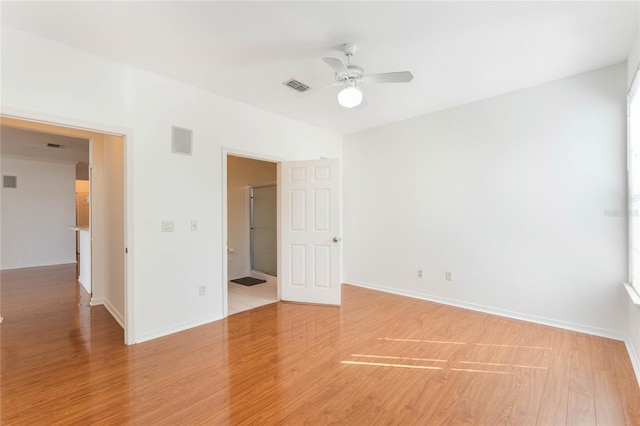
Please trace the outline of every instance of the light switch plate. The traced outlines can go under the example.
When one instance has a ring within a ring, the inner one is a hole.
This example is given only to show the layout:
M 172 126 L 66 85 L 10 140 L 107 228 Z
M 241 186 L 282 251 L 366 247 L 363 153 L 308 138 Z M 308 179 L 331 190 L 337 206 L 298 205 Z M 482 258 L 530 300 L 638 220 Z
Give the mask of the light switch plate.
M 198 221 L 194 219 L 192 219 L 191 222 L 191 231 L 198 231 L 199 229 Z

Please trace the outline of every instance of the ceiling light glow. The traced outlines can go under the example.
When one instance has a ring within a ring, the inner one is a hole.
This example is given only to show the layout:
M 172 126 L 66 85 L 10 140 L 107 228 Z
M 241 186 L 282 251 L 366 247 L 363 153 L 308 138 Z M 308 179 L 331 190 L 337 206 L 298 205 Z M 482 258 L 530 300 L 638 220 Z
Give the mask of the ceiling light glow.
M 342 106 L 348 108 L 352 108 L 357 106 L 361 104 L 363 98 L 363 94 L 357 87 L 353 86 L 349 86 L 341 90 L 338 95 L 338 103 Z

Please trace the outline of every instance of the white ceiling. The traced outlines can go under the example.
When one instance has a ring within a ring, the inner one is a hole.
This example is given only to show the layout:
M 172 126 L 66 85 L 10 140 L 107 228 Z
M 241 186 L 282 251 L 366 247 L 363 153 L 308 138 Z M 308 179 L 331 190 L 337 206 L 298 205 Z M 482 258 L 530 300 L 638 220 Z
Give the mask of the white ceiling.
M 332 2 L 206 2 L 17 2 L 1 1 L 1 23 L 208 90 L 250 105 L 340 133 L 348 133 L 404 119 L 625 61 L 638 27 L 640 2 L 576 1 L 508 2 L 366 2 L 354 1 Z M 415 75 L 412 83 L 367 85 L 362 88 L 369 106 L 351 111 L 337 105 L 336 98 L 338 87 L 301 95 L 281 83 L 293 77 L 314 88 L 325 86 L 333 81 L 333 71 L 320 59 L 324 56 L 342 57 L 338 47 L 345 42 L 355 42 L 359 49 L 353 61 L 370 73 L 409 70 Z
M 0 156 L 7 157 L 53 161 L 77 164 L 78 163 L 85 165 L 89 163 L 89 140 L 85 139 L 16 128 L 5 126 L 0 126 Z M 47 143 L 62 145 L 62 148 L 55 148 L 47 147 Z

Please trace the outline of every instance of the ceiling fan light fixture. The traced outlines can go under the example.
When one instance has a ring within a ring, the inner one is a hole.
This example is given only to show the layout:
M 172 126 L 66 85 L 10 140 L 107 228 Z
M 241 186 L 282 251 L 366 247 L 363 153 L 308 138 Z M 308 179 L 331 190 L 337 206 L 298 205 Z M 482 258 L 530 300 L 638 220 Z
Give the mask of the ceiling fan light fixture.
M 338 103 L 342 106 L 348 108 L 352 108 L 357 106 L 361 104 L 363 97 L 361 90 L 354 86 L 350 86 L 341 90 L 338 94 Z

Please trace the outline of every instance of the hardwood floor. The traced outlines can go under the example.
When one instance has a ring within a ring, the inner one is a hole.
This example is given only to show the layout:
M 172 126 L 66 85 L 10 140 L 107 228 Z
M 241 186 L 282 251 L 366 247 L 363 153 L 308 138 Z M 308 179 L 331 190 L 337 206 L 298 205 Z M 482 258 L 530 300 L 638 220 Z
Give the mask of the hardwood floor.
M 76 283 L 74 265 L 2 271 L 1 378 L 1 424 L 28 424 L 171 424 L 402 424 L 441 424 L 640 425 L 640 392 L 623 342 L 488 315 L 345 285 L 343 289 L 343 307 L 333 307 L 277 303 L 233 315 L 224 320 L 134 346 L 123 346 L 123 331 L 102 306 L 88 307 L 88 296 Z

